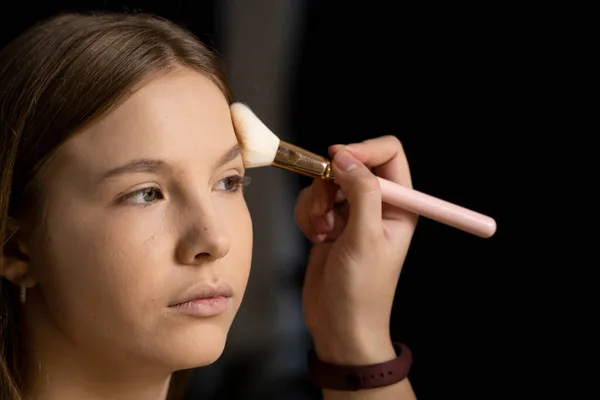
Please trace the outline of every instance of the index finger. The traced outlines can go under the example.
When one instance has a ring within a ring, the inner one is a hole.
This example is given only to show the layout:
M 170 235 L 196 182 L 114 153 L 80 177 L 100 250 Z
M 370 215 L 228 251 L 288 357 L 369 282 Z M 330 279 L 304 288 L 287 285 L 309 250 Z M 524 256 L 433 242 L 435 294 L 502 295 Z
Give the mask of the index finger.
M 350 152 L 360 161 L 365 165 L 373 170 L 376 175 L 388 180 L 398 183 L 405 187 L 412 188 L 412 183 L 410 171 L 407 159 L 402 145 L 399 139 L 391 135 L 366 140 L 359 143 L 350 144 L 345 146 L 337 145 L 330 147 L 329 152 L 332 157 L 343 147 Z

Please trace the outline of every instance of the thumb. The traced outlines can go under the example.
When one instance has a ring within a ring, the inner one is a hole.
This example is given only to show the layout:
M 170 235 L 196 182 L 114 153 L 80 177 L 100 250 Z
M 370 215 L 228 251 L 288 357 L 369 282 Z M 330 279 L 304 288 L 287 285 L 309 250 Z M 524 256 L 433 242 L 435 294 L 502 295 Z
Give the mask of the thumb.
M 341 189 L 345 195 L 350 206 L 349 216 L 346 229 L 359 235 L 370 234 L 380 235 L 382 232 L 382 209 L 381 190 L 379 182 L 377 178 L 368 168 L 345 149 L 342 149 L 335 154 L 332 163 L 332 168 L 335 178 L 335 182 Z

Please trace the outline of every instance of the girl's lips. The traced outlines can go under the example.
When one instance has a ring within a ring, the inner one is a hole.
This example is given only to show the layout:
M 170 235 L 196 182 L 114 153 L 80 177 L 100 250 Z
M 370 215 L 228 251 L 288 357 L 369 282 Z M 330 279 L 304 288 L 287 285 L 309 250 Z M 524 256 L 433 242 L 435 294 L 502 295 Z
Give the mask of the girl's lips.
M 231 298 L 233 295 L 233 287 L 226 282 L 222 281 L 216 284 L 210 284 L 207 282 L 201 282 L 192 286 L 188 289 L 183 291 L 182 295 L 177 298 L 174 302 L 169 305 L 169 308 L 175 309 L 179 312 L 193 316 L 204 317 L 212 316 L 220 314 L 226 311 L 231 305 Z
M 180 303 L 170 307 L 185 314 L 198 317 L 209 317 L 218 315 L 228 310 L 231 304 L 230 298 L 223 296 L 214 296 L 210 297 L 204 297 L 193 299 L 184 303 Z

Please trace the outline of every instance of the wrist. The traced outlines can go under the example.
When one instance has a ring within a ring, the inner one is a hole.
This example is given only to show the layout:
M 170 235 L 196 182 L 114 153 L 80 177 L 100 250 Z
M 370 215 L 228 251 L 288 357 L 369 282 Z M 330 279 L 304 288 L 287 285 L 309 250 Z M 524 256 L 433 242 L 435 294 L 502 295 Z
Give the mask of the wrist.
M 315 352 L 319 359 L 326 363 L 338 365 L 357 366 L 377 364 L 391 360 L 397 357 L 390 335 L 369 335 L 361 338 L 356 338 L 349 340 L 340 340 L 340 338 L 332 338 L 327 340 L 321 339 L 314 339 Z
M 390 398 L 390 394 L 396 397 L 401 393 L 409 395 L 410 384 L 406 382 L 412 363 L 412 352 L 404 343 L 394 342 L 395 358 L 380 362 L 353 366 L 328 363 L 320 359 L 313 350 L 308 353 L 308 373 L 310 381 L 316 386 L 323 389 L 323 393 L 327 397 L 349 399 L 366 397 L 357 393 L 357 397 L 349 393 L 367 389 L 382 389 L 365 396 L 371 398 L 371 394 L 378 398 Z M 342 394 L 339 392 L 347 392 Z

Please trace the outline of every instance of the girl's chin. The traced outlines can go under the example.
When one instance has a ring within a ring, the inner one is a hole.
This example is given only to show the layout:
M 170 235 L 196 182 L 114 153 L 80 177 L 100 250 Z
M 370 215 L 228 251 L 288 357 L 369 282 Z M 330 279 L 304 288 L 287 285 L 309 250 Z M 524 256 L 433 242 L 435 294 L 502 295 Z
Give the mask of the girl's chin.
M 220 332 L 215 332 L 214 326 L 211 332 L 204 331 L 190 337 L 174 339 L 170 345 L 163 346 L 163 353 L 162 357 L 166 364 L 172 366 L 173 371 L 202 367 L 207 366 L 217 361 L 223 353 L 225 347 L 227 336 L 227 332 L 220 327 Z

